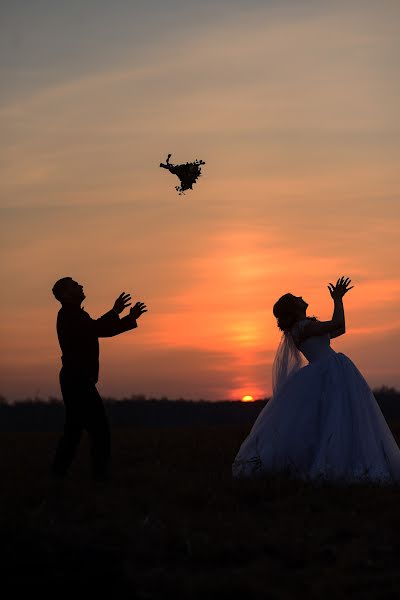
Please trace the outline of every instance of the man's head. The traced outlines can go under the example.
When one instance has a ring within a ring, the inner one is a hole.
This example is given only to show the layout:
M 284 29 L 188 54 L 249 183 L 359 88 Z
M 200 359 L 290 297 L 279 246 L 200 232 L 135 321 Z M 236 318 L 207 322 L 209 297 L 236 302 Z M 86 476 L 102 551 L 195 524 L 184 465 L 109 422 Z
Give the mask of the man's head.
M 62 304 L 66 303 L 78 305 L 79 306 L 84 299 L 85 295 L 83 291 L 83 286 L 81 285 L 70 277 L 65 277 L 58 280 L 54 285 L 52 289 L 54 295 L 57 300 Z

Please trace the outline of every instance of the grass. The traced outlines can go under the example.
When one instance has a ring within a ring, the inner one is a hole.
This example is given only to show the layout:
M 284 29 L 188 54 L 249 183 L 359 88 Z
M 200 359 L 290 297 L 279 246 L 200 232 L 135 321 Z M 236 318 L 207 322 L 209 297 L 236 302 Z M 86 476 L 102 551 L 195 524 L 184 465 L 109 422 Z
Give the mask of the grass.
M 55 509 L 41 503 L 49 494 L 48 466 L 59 435 L 50 433 L 3 433 L 1 439 L 0 495 L 2 555 L 2 586 L 11 585 L 14 592 L 92 593 L 100 589 L 105 593 L 141 599 L 182 598 L 254 599 L 315 598 L 398 598 L 400 593 L 400 486 L 386 487 L 367 485 L 314 487 L 307 483 L 278 478 L 248 482 L 233 482 L 230 473 L 231 462 L 249 427 L 221 426 L 216 427 L 115 429 L 113 433 L 113 478 L 105 485 L 93 484 L 90 478 L 88 445 L 85 439 Z M 396 438 L 400 439 L 400 425 L 391 424 Z

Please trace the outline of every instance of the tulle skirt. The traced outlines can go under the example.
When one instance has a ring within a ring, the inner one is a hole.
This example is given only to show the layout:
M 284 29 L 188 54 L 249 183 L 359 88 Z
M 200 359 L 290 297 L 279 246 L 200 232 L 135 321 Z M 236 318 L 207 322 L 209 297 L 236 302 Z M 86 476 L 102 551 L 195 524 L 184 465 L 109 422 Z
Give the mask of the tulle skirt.
M 387 483 L 400 482 L 400 451 L 370 388 L 352 361 L 343 354 L 332 351 L 325 357 L 304 367 L 291 376 L 277 395 L 270 400 L 260 413 L 249 434 L 241 446 L 232 467 L 233 476 L 238 478 L 257 477 L 268 473 L 285 472 L 291 476 L 303 479 L 342 482 L 376 482 Z

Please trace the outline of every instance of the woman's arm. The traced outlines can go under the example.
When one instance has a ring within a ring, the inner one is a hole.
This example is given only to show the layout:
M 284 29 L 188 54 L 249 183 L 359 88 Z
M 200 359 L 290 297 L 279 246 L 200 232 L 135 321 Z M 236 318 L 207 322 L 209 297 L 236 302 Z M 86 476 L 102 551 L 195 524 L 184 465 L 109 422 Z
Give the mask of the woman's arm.
M 345 319 L 343 301 L 343 297 L 353 286 L 349 287 L 351 280 L 348 278 L 341 277 L 337 281 L 336 285 L 331 284 L 327 285 L 334 303 L 334 309 L 331 321 L 320 322 L 316 321 L 310 321 L 304 326 L 303 335 L 304 338 L 322 335 L 329 333 L 332 338 L 337 337 L 345 333 Z
M 330 332 L 330 337 L 331 339 L 336 338 L 340 336 L 345 334 L 346 332 L 345 326 L 343 326 L 332 332 Z

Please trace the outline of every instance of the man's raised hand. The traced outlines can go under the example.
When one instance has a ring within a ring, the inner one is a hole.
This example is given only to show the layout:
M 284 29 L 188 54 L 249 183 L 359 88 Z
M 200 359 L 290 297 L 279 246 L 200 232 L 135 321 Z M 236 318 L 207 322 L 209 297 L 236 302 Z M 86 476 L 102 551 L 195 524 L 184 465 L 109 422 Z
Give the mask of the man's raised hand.
M 130 294 L 127 294 L 124 292 L 120 294 L 120 295 L 116 300 L 113 307 L 113 310 L 119 314 L 126 308 L 132 303 L 130 302 L 131 298 Z
M 137 302 L 130 310 L 130 314 L 134 319 L 138 319 L 144 312 L 147 312 L 147 308 L 145 304 L 141 302 Z

